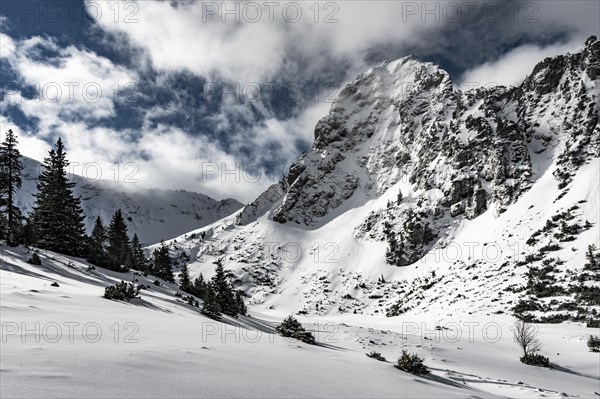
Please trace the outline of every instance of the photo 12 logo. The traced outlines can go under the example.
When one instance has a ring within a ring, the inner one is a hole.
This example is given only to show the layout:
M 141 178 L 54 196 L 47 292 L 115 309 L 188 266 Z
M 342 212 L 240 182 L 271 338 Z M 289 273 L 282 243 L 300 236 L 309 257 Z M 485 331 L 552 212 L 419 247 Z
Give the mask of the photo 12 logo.
M 5 94 L 5 100 L 24 103 L 29 102 L 41 103 L 42 102 L 56 104 L 56 103 L 67 104 L 87 103 L 94 104 L 106 99 L 121 103 L 125 103 L 133 99 L 138 90 L 137 82 L 102 82 L 102 84 L 93 81 L 85 82 L 61 82 L 51 81 L 49 82 L 37 82 L 29 84 L 21 84 L 7 83 L 2 85 L 2 90 Z
M 465 342 L 473 343 L 476 339 L 481 338 L 488 343 L 496 343 L 503 337 L 503 328 L 498 322 L 489 322 L 483 323 L 472 321 L 458 322 L 452 321 L 442 325 L 438 324 L 431 326 L 424 322 L 419 323 L 415 322 L 403 322 L 401 325 L 401 331 L 403 336 L 411 335 L 416 336 L 420 336 L 421 342 L 430 341 L 438 343 L 442 342 L 453 343 Z
M 202 1 L 201 5 L 202 9 L 202 23 L 221 21 L 221 23 L 275 23 L 279 22 L 292 23 L 298 23 L 304 20 L 315 23 L 332 24 L 340 22 L 337 17 L 340 10 L 340 5 L 336 2 L 318 2 L 316 1 L 309 3 L 289 1 L 282 2 L 278 1 L 265 1 L 261 2 L 251 1 L 223 1 L 219 2 L 213 1 Z
M 202 343 L 206 343 L 217 340 L 223 343 L 258 343 L 266 339 L 266 343 L 274 343 L 278 339 L 282 339 L 287 342 L 292 343 L 298 343 L 299 339 L 281 336 L 277 332 L 275 326 L 264 326 L 258 329 L 250 329 L 218 322 L 203 322 L 201 327 L 200 338 Z M 334 344 L 339 343 L 339 339 L 337 335 L 340 329 L 339 324 L 330 322 L 326 323 L 317 323 L 316 322 L 306 324 L 306 331 L 310 332 L 316 341 L 322 344 Z
M 508 19 L 518 23 L 538 23 L 539 21 L 536 17 L 540 11 L 540 5 L 536 2 L 530 1 L 526 2 L 516 1 L 403 1 L 401 10 L 403 23 L 414 21 L 424 23 L 470 23 L 482 21 L 488 23 L 494 23 Z
M 228 259 L 246 263 L 252 260 L 260 260 L 264 262 L 277 262 L 282 261 L 288 263 L 297 263 L 303 259 L 314 264 L 337 264 L 340 260 L 339 256 L 340 252 L 340 248 L 338 243 L 329 241 L 323 243 L 315 242 L 307 247 L 303 247 L 301 243 L 292 241 L 280 242 L 273 242 L 269 241 L 258 245 L 255 243 L 237 243 L 231 247 L 226 243 L 201 242 L 194 261 L 205 263 L 211 263 L 214 258 L 222 255 L 226 255 Z
M 12 1 L 8 0 L 1 3 L 0 8 L 1 14 L 10 19 L 17 19 L 23 23 L 67 24 L 68 23 L 75 24 L 87 19 L 92 22 L 98 22 L 104 18 L 116 23 L 139 23 L 138 14 L 140 10 L 140 2 L 134 1 L 77 1 L 73 0 L 61 1 L 47 1 L 43 0 L 39 1 L 32 1 L 26 0 Z
M 44 323 L 38 322 L 12 322 L 8 321 L 1 323 L 1 340 L 2 344 L 20 342 L 24 344 L 29 343 L 56 343 L 63 342 L 74 343 L 77 341 L 94 344 L 104 340 L 105 341 L 116 343 L 133 344 L 139 342 L 138 335 L 140 329 L 138 324 L 134 322 L 127 322 L 122 324 L 118 322 L 103 326 L 101 323 L 91 321 L 87 322 L 48 322 Z

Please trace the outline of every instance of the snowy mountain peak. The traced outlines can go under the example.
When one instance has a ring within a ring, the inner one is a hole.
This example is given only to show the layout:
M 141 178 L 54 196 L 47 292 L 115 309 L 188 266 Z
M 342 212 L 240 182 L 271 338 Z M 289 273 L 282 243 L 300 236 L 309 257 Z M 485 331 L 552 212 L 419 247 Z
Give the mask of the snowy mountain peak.
M 586 158 L 586 150 L 580 155 L 572 154 L 573 145 L 581 151 L 592 138 L 597 139 L 598 53 L 598 41 L 590 37 L 584 50 L 580 53 L 546 59 L 536 66 L 530 77 L 518 87 L 508 89 L 504 87 L 479 88 L 462 92 L 454 88 L 448 73 L 430 63 L 423 63 L 408 57 L 376 67 L 359 76 L 343 90 L 327 115 L 316 126 L 313 150 L 291 167 L 286 180 L 287 192 L 273 215 L 273 220 L 281 223 L 292 222 L 308 226 L 315 226 L 327 221 L 326 216 L 344 211 L 343 204 L 352 207 L 379 196 L 403 178 L 421 190 L 439 190 L 436 208 L 438 213 L 448 209 L 454 215 L 465 214 L 472 219 L 490 206 L 501 212 L 531 186 L 533 179 L 544 171 L 554 157 L 554 151 L 567 141 L 570 153 L 563 156 L 571 169 L 583 160 L 567 161 L 574 158 Z M 589 156 L 597 152 L 597 143 L 589 146 Z M 584 120 L 584 136 L 580 135 L 577 127 Z M 567 172 L 560 170 L 561 180 L 568 181 Z M 533 157 L 540 158 L 540 162 L 532 162 Z

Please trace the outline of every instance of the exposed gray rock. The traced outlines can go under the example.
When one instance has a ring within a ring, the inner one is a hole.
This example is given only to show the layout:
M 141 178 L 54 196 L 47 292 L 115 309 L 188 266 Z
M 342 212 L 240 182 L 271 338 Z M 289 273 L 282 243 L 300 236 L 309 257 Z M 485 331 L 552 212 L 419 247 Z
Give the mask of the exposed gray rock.
M 246 225 L 257 220 L 257 218 L 263 215 L 271 209 L 276 203 L 282 199 L 285 194 L 285 185 L 284 180 L 280 182 L 272 185 L 255 200 L 251 203 L 245 206 L 236 219 L 236 224 L 241 225 Z
M 600 75 L 600 42 L 592 36 L 582 52 L 549 58 L 539 63 L 520 86 L 508 88 L 501 86 L 475 89 L 463 92 L 454 88 L 448 74 L 432 64 L 419 62 L 410 57 L 382 65 L 360 75 L 342 91 L 328 114 L 316 126 L 313 150 L 301 158 L 290 170 L 287 192 L 273 214 L 273 219 L 282 223 L 293 222 L 311 227 L 357 193 L 366 201 L 384 193 L 401 178 L 407 178 L 415 190 L 436 190 L 444 195 L 433 200 L 418 201 L 414 210 L 419 220 L 419 229 L 407 232 L 406 207 L 398 205 L 373 214 L 357 225 L 355 236 L 359 239 L 388 240 L 389 264 L 403 265 L 415 261 L 437 241 L 431 231 L 444 231 L 449 218 L 462 217 L 473 219 L 491 208 L 498 214 L 503 212 L 522 195 L 558 156 L 557 167 L 554 173 L 560 188 L 566 187 L 579 167 L 600 154 L 600 133 L 597 81 Z M 534 168 L 533 156 L 538 158 Z

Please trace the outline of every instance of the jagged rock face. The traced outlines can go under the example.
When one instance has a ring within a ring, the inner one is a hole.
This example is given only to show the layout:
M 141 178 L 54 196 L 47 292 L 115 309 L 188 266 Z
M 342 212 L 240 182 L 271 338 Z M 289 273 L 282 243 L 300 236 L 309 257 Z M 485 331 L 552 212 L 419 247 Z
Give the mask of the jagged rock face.
M 432 64 L 424 64 L 411 58 L 405 58 L 374 69 L 359 77 L 341 92 L 330 113 L 317 124 L 315 131 L 315 142 L 312 151 L 304 156 L 290 170 L 287 181 L 289 187 L 280 207 L 275 211 L 273 219 L 282 223 L 290 221 L 310 225 L 336 208 L 360 189 L 367 195 L 381 194 L 400 176 L 396 158 L 399 142 L 398 127 L 401 117 L 402 103 L 414 101 L 416 107 L 426 107 L 416 96 L 417 93 L 429 93 L 430 98 L 441 99 L 445 96 L 454 96 L 449 75 Z M 377 171 L 396 171 L 388 176 Z M 402 140 L 411 140 L 406 136 Z
M 560 188 L 564 188 L 570 183 L 574 171 L 591 158 L 600 156 L 599 91 L 598 82 L 600 75 L 600 42 L 592 36 L 586 43 L 584 50 L 580 53 L 548 59 L 537 65 L 533 73 L 522 85 L 527 89 L 516 93 L 519 104 L 518 111 L 523 121 L 542 120 L 546 122 L 546 130 L 556 135 L 560 134 L 563 140 L 557 160 L 557 167 L 553 174 L 560 183 Z M 553 87 L 552 92 L 540 91 L 537 87 Z M 544 130 L 544 124 L 537 131 Z M 543 138 L 550 141 L 552 136 Z
M 340 93 L 329 114 L 316 125 L 313 149 L 290 168 L 285 196 L 273 214 L 273 220 L 283 223 L 290 222 L 312 226 L 351 197 L 361 194 L 364 201 L 380 195 L 401 178 L 407 178 L 416 189 L 442 191 L 435 204 L 428 204 L 428 212 L 437 218 L 444 213 L 456 217 L 474 218 L 490 207 L 501 213 L 525 191 L 531 187 L 533 181 L 543 170 L 533 169 L 532 157 L 559 158 L 555 177 L 566 185 L 572 172 L 591 157 L 599 154 L 598 95 L 598 79 L 600 75 L 600 42 L 590 37 L 583 52 L 546 59 L 538 64 L 531 75 L 518 87 L 508 88 L 503 87 L 481 88 L 463 92 L 453 87 L 449 74 L 434 65 L 407 58 L 379 66 L 359 76 Z
M 237 217 L 236 224 L 241 225 L 247 225 L 255 221 L 260 216 L 261 216 L 271 209 L 276 203 L 282 199 L 285 194 L 285 185 L 283 181 L 272 185 L 255 200 L 244 208 Z

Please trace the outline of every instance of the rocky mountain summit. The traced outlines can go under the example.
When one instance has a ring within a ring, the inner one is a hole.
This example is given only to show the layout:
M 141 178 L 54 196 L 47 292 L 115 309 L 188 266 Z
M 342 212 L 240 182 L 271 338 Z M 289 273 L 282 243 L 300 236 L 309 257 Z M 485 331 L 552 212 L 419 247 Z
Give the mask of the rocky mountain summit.
M 541 61 L 521 85 L 514 87 L 479 87 L 464 92 L 454 87 L 449 74 L 431 63 L 423 63 L 409 57 L 381 65 L 359 76 L 343 90 L 327 116 L 320 120 L 316 128 L 313 149 L 292 166 L 286 179 L 287 193 L 272 219 L 281 223 L 293 222 L 310 226 L 359 191 L 367 199 L 379 195 L 404 176 L 419 188 L 438 192 L 434 203 L 428 209 L 438 217 L 448 211 L 454 216 L 462 214 L 472 219 L 491 206 L 501 213 L 525 191 L 546 165 L 532 162 L 532 157 L 541 158 L 557 149 L 560 153 L 559 167 L 555 174 L 566 186 L 570 174 L 587 159 L 599 155 L 598 117 L 598 80 L 600 64 L 600 42 L 592 36 L 581 53 L 563 55 Z
M 591 36 L 582 52 L 549 58 L 539 63 L 523 83 L 516 87 L 490 86 L 463 91 L 455 87 L 448 73 L 431 63 L 423 63 L 408 57 L 376 67 L 359 76 L 343 90 L 327 116 L 320 120 L 316 128 L 313 149 L 292 166 L 285 180 L 287 190 L 272 219 L 281 223 L 291 222 L 310 227 L 319 225 L 320 220 L 354 196 L 365 202 L 380 195 L 402 178 L 423 191 L 415 207 L 410 209 L 411 227 L 393 220 L 406 220 L 407 209 L 399 203 L 382 213 L 372 215 L 360 225 L 358 237 L 379 238 L 386 236 L 396 248 L 410 248 L 408 252 L 389 257 L 392 264 L 405 265 L 415 262 L 434 239 L 432 231 L 448 225 L 448 216 L 473 219 L 490 207 L 500 214 L 513 204 L 551 164 L 553 157 L 558 156 L 554 174 L 562 189 L 566 189 L 574 172 L 584 163 L 600 153 L 598 114 L 598 82 L 600 59 L 600 41 Z M 365 230 L 378 230 L 381 234 L 364 234 Z
M 328 115 L 317 123 L 313 148 L 292 165 L 287 176 L 238 213 L 172 242 L 172 248 L 189 266 L 191 273 L 210 275 L 217 259 L 237 275 L 236 286 L 244 290 L 252 306 L 318 314 L 341 312 L 394 315 L 408 312 L 459 311 L 520 314 L 529 317 L 565 317 L 575 320 L 586 320 L 599 310 L 595 301 L 597 249 L 589 246 L 598 242 L 600 157 L 599 86 L 600 42 L 592 36 L 580 52 L 549 58 L 540 62 L 522 83 L 514 87 L 487 85 L 461 91 L 452 81 L 449 74 L 433 64 L 408 57 L 382 64 L 360 75 L 343 89 Z M 572 310 L 574 298 L 587 298 L 577 313 Z M 541 290 L 538 281 L 551 281 L 558 289 Z M 198 238 L 204 230 L 209 240 Z

